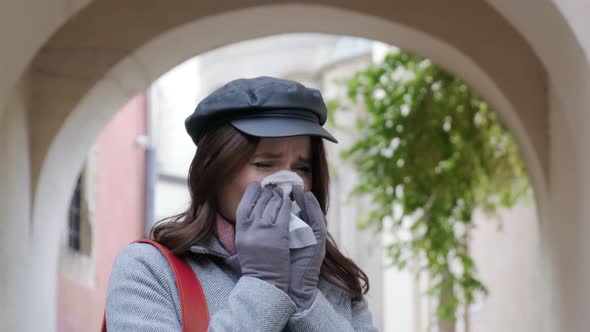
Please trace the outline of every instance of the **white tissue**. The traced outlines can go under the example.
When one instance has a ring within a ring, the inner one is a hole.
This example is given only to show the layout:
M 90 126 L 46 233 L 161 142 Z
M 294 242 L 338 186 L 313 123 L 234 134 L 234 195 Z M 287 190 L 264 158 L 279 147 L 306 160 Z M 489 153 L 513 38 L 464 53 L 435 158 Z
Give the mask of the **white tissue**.
M 298 217 L 300 210 L 300 208 L 295 201 L 292 201 L 291 216 L 289 223 L 289 249 L 306 247 L 317 243 L 313 231 L 310 226 Z M 287 170 L 283 170 L 268 176 L 261 181 L 261 186 L 264 187 L 270 184 L 274 184 L 282 190 L 284 200 L 290 196 L 293 186 L 297 186 L 303 189 L 304 185 L 303 179 L 296 173 Z

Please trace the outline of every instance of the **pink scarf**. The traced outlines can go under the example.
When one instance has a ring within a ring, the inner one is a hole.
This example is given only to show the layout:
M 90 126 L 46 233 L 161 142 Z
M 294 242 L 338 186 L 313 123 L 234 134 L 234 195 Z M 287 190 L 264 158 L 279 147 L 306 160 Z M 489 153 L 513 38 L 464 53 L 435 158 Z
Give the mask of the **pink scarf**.
M 235 228 L 233 224 L 232 224 L 219 214 L 217 214 L 216 225 L 216 231 L 218 239 L 222 246 L 227 250 L 229 254 L 233 256 L 237 253 L 235 242 Z

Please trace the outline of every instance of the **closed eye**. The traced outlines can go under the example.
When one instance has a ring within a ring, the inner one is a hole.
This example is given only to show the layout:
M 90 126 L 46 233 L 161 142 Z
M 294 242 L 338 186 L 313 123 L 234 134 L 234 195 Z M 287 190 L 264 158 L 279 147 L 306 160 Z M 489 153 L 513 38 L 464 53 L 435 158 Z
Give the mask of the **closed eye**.
M 273 166 L 269 163 L 261 162 L 254 162 L 253 165 L 260 168 L 269 168 Z

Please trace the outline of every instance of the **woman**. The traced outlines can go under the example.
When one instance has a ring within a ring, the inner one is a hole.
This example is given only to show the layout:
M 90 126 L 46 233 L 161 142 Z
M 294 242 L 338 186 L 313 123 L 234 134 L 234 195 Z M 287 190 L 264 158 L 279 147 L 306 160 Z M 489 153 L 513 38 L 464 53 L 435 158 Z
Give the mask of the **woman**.
M 369 288 L 367 276 L 349 259 L 342 255 L 326 231 L 325 215 L 328 201 L 329 177 L 322 138 L 337 142 L 322 126 L 328 114 L 320 92 L 292 81 L 266 77 L 232 81 L 203 100 L 186 122 L 187 131 L 198 148 L 190 168 L 188 181 L 192 202 L 185 212 L 154 226 L 153 239 L 188 261 L 202 285 L 210 315 L 209 331 L 375 331 L 368 308 L 363 296 Z M 173 273 L 162 255 L 150 244 L 132 244 L 121 250 L 114 265 L 108 289 L 106 314 L 109 331 L 181 331 L 180 307 Z M 280 170 L 294 171 L 303 179 L 304 189 L 293 188 L 292 196 L 301 210 L 300 217 L 312 228 L 316 244 L 289 250 L 289 221 L 292 205 L 291 198 L 283 198 L 281 190 L 273 186 L 261 187 L 260 180 Z

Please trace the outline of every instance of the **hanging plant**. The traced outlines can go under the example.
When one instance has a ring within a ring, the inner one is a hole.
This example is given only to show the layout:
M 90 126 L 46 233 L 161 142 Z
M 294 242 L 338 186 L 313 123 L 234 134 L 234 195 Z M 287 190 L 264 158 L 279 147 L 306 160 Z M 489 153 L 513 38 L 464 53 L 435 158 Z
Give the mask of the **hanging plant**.
M 343 155 L 344 159 L 353 163 L 360 176 L 360 183 L 352 194 L 369 196 L 371 205 L 360 225 L 382 230 L 384 220 L 391 219 L 391 230 L 396 240 L 386 248 L 396 267 L 403 268 L 410 262 L 418 265 L 421 272 L 426 270 L 432 281 L 428 294 L 439 299 L 438 316 L 453 323 L 459 306 L 473 303 L 478 294 L 485 295 L 488 291 L 477 276 L 475 263 L 468 249 L 469 235 L 474 226 L 473 219 L 474 211 L 479 208 L 492 215 L 500 207 L 511 207 L 529 192 L 527 173 L 516 144 L 489 105 L 463 82 L 428 60 L 405 52 L 396 52 L 388 55 L 383 61 L 357 73 L 347 81 L 348 96 L 352 103 L 362 107 L 364 114 L 360 116 L 355 129 L 360 138 Z M 394 206 L 401 212 L 393 214 Z M 330 103 L 332 108 L 337 108 L 337 103 Z

